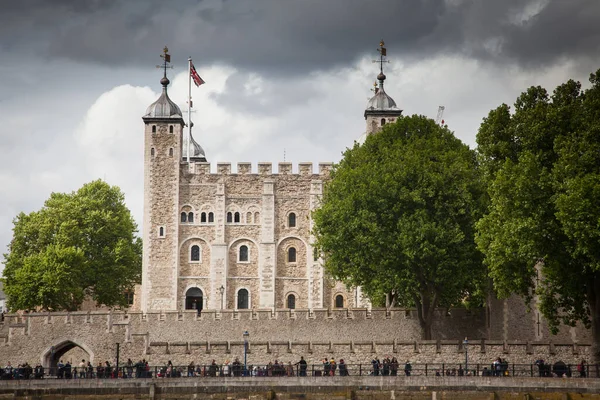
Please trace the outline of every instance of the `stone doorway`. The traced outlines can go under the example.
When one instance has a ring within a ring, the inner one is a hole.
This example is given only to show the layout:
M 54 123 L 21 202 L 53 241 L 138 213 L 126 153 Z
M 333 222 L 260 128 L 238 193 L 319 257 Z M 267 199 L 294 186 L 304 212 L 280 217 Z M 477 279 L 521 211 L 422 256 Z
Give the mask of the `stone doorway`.
M 186 310 L 197 310 L 199 313 L 203 308 L 203 294 L 202 290 L 196 287 L 194 287 L 187 290 L 186 294 L 185 307 Z
M 70 361 L 72 368 L 78 368 L 82 360 L 89 361 L 94 365 L 94 356 L 92 351 L 85 345 L 77 343 L 71 340 L 64 340 L 52 346 L 45 351 L 41 358 L 42 365 L 45 369 L 45 375 L 56 375 L 58 362 L 62 360 L 64 364 Z

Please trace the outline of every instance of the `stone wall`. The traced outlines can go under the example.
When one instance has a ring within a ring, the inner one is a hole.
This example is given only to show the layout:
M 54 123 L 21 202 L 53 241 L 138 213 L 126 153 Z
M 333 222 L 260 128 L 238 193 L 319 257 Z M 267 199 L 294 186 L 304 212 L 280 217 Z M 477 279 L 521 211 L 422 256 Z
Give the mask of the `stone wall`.
M 485 313 L 468 314 L 465 310 L 452 310 L 450 314 L 438 313 L 434 327 L 435 341 L 419 341 L 419 324 L 414 310 L 394 309 L 368 309 L 318 310 L 299 309 L 294 311 L 286 310 L 203 311 L 199 316 L 195 311 L 151 313 L 95 312 L 7 315 L 0 327 L 0 361 L 16 364 L 25 361 L 34 364 L 41 362 L 49 366 L 52 349 L 57 355 L 74 347 L 82 348 L 94 364 L 100 361 L 114 361 L 116 342 L 121 344 L 121 360 L 145 358 L 155 365 L 171 360 L 177 364 L 221 362 L 243 356 L 244 347 L 242 333 L 247 330 L 250 334 L 249 350 L 252 363 L 265 363 L 277 359 L 287 362 L 296 361 L 303 355 L 309 363 L 318 363 L 324 358 L 345 359 L 347 363 L 368 363 L 375 357 L 395 356 L 400 360 L 410 360 L 414 363 L 461 363 L 465 356 L 462 338 L 469 336 L 469 362 L 487 364 L 498 357 L 506 358 L 510 363 L 530 363 L 540 357 L 550 362 L 560 360 L 573 364 L 588 356 L 589 343 L 564 343 L 486 340 Z
M 209 163 L 159 163 L 160 157 L 146 155 L 146 168 L 145 197 L 147 204 L 145 215 L 153 227 L 160 220 L 170 236 L 162 238 L 145 231 L 143 279 L 141 289 L 136 294 L 144 299 L 134 305 L 141 304 L 141 311 L 150 312 L 184 309 L 186 292 L 191 288 L 201 289 L 204 309 L 237 309 L 239 291 L 244 288 L 250 292 L 249 308 L 287 308 L 291 295 L 295 300 L 295 308 L 315 308 L 332 307 L 334 297 L 339 294 L 345 298 L 344 306 L 369 306 L 367 300 L 355 295 L 355 289 L 339 284 L 326 288 L 322 260 L 314 254 L 311 212 L 317 207 L 321 197 L 323 184 L 329 177 L 331 163 L 319 163 L 318 172 L 313 172 L 313 163 L 300 163 L 295 173 L 291 163 L 279 163 L 275 174 L 271 163 L 260 163 L 254 172 L 250 163 L 237 163 L 237 173 L 232 172 L 231 163 L 218 163 L 213 174 Z M 163 140 L 174 139 L 177 135 L 165 133 L 159 128 L 159 133 L 146 135 L 147 146 L 159 147 Z M 200 245 L 201 257 L 199 261 L 190 260 L 191 247 Z M 239 259 L 239 250 L 242 245 L 249 249 L 248 261 Z M 295 262 L 289 259 L 290 248 L 295 250 Z M 172 201 L 177 201 L 176 209 L 172 207 Z M 166 295 L 173 301 L 165 302 Z M 289 224 L 292 213 L 294 223 Z
M 231 378 L 129 379 L 106 379 L 0 381 L 0 398 L 21 399 L 103 399 L 132 399 L 167 400 L 197 399 L 230 400 L 237 399 L 274 400 L 309 399 L 316 400 L 382 400 L 397 399 L 430 400 L 440 399 L 451 400 L 487 400 L 544 399 L 549 400 L 590 399 L 600 399 L 600 381 L 596 379 L 561 379 L 494 377 L 444 377 L 426 376 L 396 377 L 349 376 L 341 377 L 248 378 L 244 377 Z

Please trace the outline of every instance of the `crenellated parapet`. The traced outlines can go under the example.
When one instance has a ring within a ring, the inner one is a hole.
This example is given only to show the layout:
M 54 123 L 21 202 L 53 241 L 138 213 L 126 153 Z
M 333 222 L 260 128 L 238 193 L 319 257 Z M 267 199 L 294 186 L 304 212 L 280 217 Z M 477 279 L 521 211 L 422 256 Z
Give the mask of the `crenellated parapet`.
M 279 162 L 276 166 L 276 172 L 274 172 L 274 167 L 272 163 L 268 162 L 259 162 L 255 167 L 249 162 L 238 162 L 236 165 L 237 172 L 233 172 L 232 163 L 226 162 L 217 162 L 214 172 L 211 164 L 207 162 L 198 162 L 188 165 L 182 162 L 182 167 L 190 173 L 198 175 L 258 175 L 262 176 L 277 175 L 288 175 L 311 176 L 315 175 L 324 177 L 328 177 L 333 166 L 332 162 L 319 162 L 316 173 L 312 162 L 300 162 L 295 166 L 289 162 Z

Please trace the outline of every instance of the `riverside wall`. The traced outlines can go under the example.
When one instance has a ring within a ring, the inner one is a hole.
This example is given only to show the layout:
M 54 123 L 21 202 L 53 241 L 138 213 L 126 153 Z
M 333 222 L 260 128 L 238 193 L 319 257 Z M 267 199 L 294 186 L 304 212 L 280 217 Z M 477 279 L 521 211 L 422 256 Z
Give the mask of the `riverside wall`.
M 466 356 L 462 340 L 469 337 L 468 354 L 470 363 L 488 364 L 498 357 L 506 358 L 508 362 L 528 364 L 539 358 L 552 362 L 560 360 L 576 365 L 582 358 L 588 359 L 589 342 L 560 341 L 489 340 L 484 311 L 473 313 L 458 309 L 439 313 L 434 324 L 434 341 L 420 341 L 418 322 L 414 310 L 396 309 L 321 309 L 316 310 L 243 310 L 203 311 L 199 316 L 195 311 L 149 313 L 99 312 L 7 314 L 0 326 L 0 362 L 41 364 L 48 367 L 59 358 L 77 365 L 82 358 L 96 365 L 100 362 L 109 361 L 114 364 L 117 342 L 120 346 L 120 361 L 146 359 L 152 365 L 161 365 L 170 360 L 177 365 L 186 365 L 191 362 L 207 364 L 214 360 L 221 363 L 244 355 L 243 331 L 249 331 L 248 354 L 250 364 L 265 364 L 276 359 L 295 362 L 302 356 L 310 363 L 318 363 L 325 357 L 345 360 L 349 364 L 368 363 L 374 358 L 388 356 L 417 363 L 461 363 Z
M 294 399 L 335 400 L 367 399 L 374 400 L 392 399 L 433 400 L 441 399 L 480 400 L 537 399 L 560 400 L 583 399 L 600 399 L 600 379 L 509 378 L 489 377 L 375 377 L 293 377 L 289 378 L 256 378 L 198 379 L 192 378 L 166 379 L 97 380 L 0 381 L 0 398 L 21 399 L 65 399 L 69 400 L 98 399 L 146 399 L 153 400 L 176 399 L 212 399 L 216 400 L 251 399 L 257 400 Z

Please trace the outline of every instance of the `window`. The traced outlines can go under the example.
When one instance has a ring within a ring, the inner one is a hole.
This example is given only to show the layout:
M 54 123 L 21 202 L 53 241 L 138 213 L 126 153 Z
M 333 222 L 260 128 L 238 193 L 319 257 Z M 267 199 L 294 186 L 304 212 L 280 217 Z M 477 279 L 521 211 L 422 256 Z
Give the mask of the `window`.
M 199 222 L 204 223 L 208 222 L 207 221 L 207 218 L 205 217 L 207 217 L 205 212 L 202 212 L 201 215 L 201 221 Z
M 254 223 L 259 223 L 260 221 L 260 217 L 258 216 L 260 216 L 259 212 L 255 212 L 254 215 Z
M 244 245 L 241 245 L 239 249 L 239 255 L 238 260 L 241 262 L 248 262 L 249 256 L 249 251 L 248 246 Z
M 251 212 L 247 212 L 246 219 L 246 223 L 248 224 L 252 223 L 252 214 Z
M 156 133 L 156 125 L 153 125 L 152 128 L 152 133 Z
M 135 292 L 127 290 L 129 291 L 125 291 L 124 295 L 126 303 L 128 306 L 132 306 L 134 303 L 134 293 Z
M 164 227 L 159 227 L 159 237 L 164 237 L 165 235 L 165 231 Z
M 194 216 L 193 212 L 189 212 L 188 215 L 188 222 L 193 223 L 194 221 Z
M 297 262 L 296 261 L 296 250 L 294 247 L 290 247 L 288 250 L 288 262 L 293 263 Z
M 190 256 L 190 261 L 195 262 L 199 262 L 200 260 L 200 248 L 198 245 L 194 245 L 191 247 Z
M 318 249 L 316 247 L 314 248 L 313 249 L 313 259 L 314 261 L 318 261 L 319 257 Z
M 287 308 L 290 309 L 295 309 L 295 303 L 296 299 L 294 295 L 293 294 L 289 294 L 287 298 Z
M 208 215 L 208 221 L 209 223 L 213 223 L 214 221 L 214 216 L 213 212 L 209 212 Z
M 237 304 L 237 308 L 240 309 L 248 309 L 249 307 L 249 294 L 247 289 L 240 289 L 238 292 Z
M 232 223 L 232 214 L 233 213 L 229 212 L 227 214 L 227 223 Z
M 182 212 L 181 215 L 181 221 L 182 223 L 186 223 L 187 221 L 187 214 L 184 212 Z
M 240 221 L 240 214 L 239 212 L 235 212 L 234 217 L 234 223 L 239 223 Z
M 151 152 L 149 153 L 151 153 L 151 157 L 154 157 L 155 155 L 155 149 L 153 148 L 151 148 Z
M 169 148 L 169 156 L 172 157 L 173 157 L 173 148 Z
M 288 227 L 293 228 L 291 227 L 296 227 L 296 214 L 294 213 L 290 213 L 288 216 Z
M 171 124 L 169 127 L 169 133 L 173 133 L 173 127 Z
M 342 295 L 337 295 L 335 298 L 335 308 L 343 308 L 344 306 L 344 299 Z
M 385 118 L 382 118 L 381 121 L 381 126 L 384 126 L 386 122 Z

